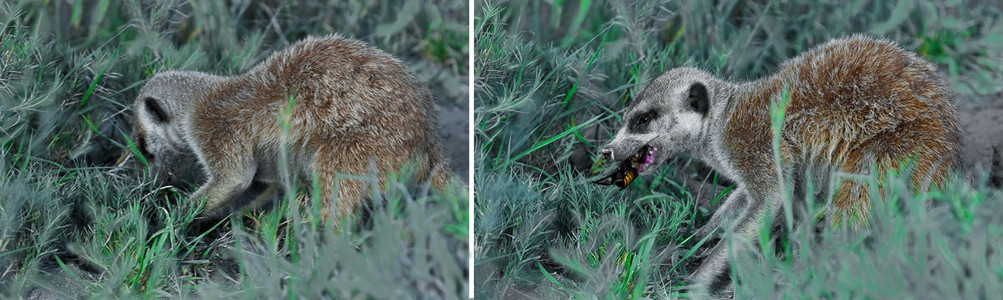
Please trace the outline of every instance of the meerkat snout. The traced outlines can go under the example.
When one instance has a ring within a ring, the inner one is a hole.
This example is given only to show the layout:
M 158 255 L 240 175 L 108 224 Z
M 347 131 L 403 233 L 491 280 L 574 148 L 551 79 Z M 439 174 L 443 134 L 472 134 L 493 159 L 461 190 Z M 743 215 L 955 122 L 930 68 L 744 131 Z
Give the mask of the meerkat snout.
M 607 148 L 603 148 L 601 151 L 601 152 L 603 159 L 610 160 L 615 160 L 612 149 Z
M 201 218 L 220 216 L 229 212 L 226 208 L 255 183 L 267 186 L 249 205 L 256 206 L 269 199 L 281 181 L 279 168 L 284 166 L 306 187 L 319 186 L 322 206 L 322 218 L 350 216 L 370 189 L 370 176 L 376 176 L 381 187 L 387 175 L 400 172 L 405 165 L 415 163 L 418 182 L 429 182 L 442 190 L 452 174 L 444 157 L 435 128 L 436 120 L 431 92 L 416 76 L 393 57 L 354 39 L 332 36 L 308 38 L 272 55 L 245 73 L 233 76 L 217 76 L 199 72 L 170 71 L 156 74 L 142 88 L 134 103 L 134 139 L 151 170 L 161 181 L 173 179 L 196 162 L 206 174 L 206 181 L 190 198 L 195 201 L 206 199 Z M 288 160 L 280 162 L 280 150 L 286 151 Z

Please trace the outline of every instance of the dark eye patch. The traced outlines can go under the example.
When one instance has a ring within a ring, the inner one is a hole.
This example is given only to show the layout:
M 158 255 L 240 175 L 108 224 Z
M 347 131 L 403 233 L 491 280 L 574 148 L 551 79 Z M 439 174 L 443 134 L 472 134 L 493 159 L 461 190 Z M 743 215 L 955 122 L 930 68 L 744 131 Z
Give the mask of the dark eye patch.
M 649 110 L 648 111 L 635 115 L 631 122 L 629 126 L 630 131 L 635 132 L 639 132 L 645 130 L 651 121 L 657 119 L 658 115 L 657 111 L 653 110 Z
M 167 113 L 159 104 L 157 100 L 151 97 L 146 97 L 144 101 L 147 110 L 152 117 L 155 122 L 162 123 L 166 123 L 170 121 L 170 117 Z
M 153 154 L 148 151 L 147 139 L 143 136 L 138 136 L 136 140 L 137 147 L 141 155 L 147 160 L 152 160 L 154 156 L 153 155 Z

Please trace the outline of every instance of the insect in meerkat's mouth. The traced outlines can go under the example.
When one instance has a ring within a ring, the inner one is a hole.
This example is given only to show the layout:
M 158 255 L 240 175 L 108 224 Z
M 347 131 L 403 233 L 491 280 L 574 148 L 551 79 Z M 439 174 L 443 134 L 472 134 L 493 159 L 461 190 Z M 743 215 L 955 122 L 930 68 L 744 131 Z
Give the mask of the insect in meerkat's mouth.
M 637 166 L 638 172 L 643 173 L 646 169 L 654 164 L 655 155 L 657 150 L 654 146 L 646 145 L 640 149 L 637 155 L 641 155 L 640 164 Z
M 600 185 L 614 185 L 623 189 L 636 179 L 645 169 L 653 165 L 657 148 L 649 145 L 644 145 L 634 154 L 624 160 L 618 165 L 613 173 L 601 179 L 593 182 Z M 597 171 L 605 163 L 605 159 L 601 159 L 596 161 L 593 172 Z

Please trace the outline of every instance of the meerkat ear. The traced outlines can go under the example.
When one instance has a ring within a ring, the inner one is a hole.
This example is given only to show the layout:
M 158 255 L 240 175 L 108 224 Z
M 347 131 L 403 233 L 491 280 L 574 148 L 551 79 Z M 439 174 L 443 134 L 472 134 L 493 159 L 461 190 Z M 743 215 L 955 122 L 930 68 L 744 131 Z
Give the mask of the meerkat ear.
M 688 101 L 690 108 L 697 112 L 706 117 L 708 113 L 709 109 L 709 99 L 707 89 L 702 83 L 698 82 L 691 85 L 689 90 Z
M 153 118 L 157 123 L 167 123 L 169 120 L 169 116 L 160 106 L 157 100 L 151 97 L 144 98 L 145 107 L 148 112 Z

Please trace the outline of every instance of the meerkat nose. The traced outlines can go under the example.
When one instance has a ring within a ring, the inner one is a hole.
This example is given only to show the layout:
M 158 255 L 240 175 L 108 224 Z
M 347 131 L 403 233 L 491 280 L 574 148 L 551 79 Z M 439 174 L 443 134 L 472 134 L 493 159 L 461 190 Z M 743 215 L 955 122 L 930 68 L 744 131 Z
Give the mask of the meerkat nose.
M 612 149 L 606 148 L 601 151 L 603 157 L 607 160 L 614 160 L 613 153 Z

